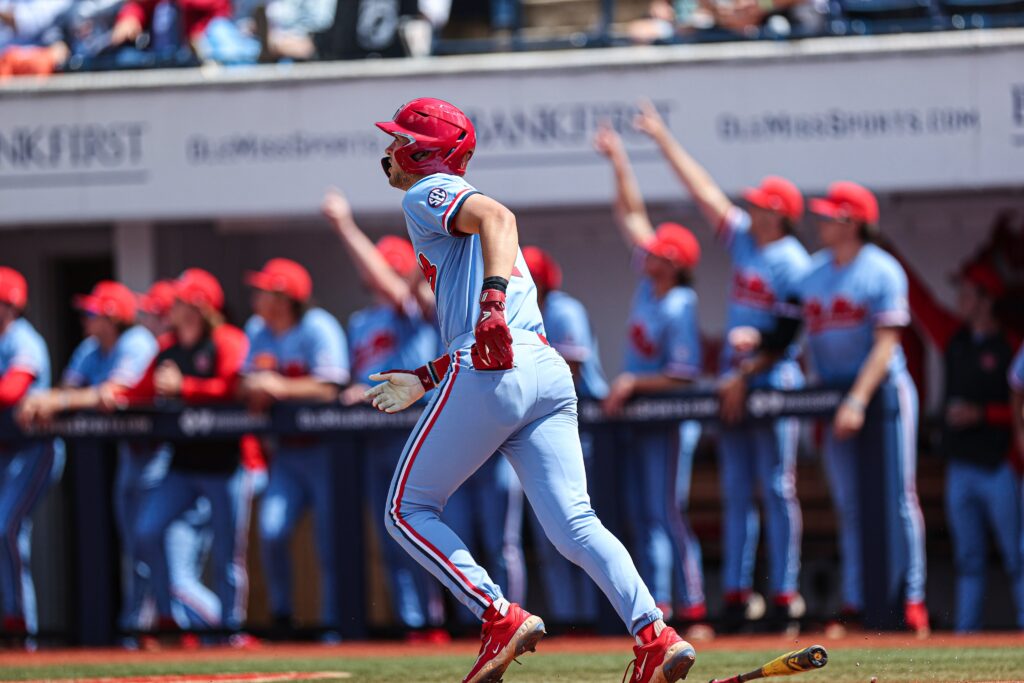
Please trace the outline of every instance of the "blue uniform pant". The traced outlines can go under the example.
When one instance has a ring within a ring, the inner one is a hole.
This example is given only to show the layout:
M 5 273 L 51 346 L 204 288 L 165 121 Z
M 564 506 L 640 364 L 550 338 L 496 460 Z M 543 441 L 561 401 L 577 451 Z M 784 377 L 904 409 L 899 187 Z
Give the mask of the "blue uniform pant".
M 401 456 L 407 435 L 390 433 L 369 437 L 364 441 L 367 496 L 376 525 L 390 586 L 392 606 L 395 615 L 403 626 L 414 629 L 441 623 L 443 619 L 443 607 L 437 590 L 429 575 L 400 547 L 391 541 L 384 524 L 383 517 L 377 513 L 385 507 L 389 485 Z
M 565 559 L 545 536 L 537 515 L 530 509 L 528 513 L 536 552 L 539 556 L 540 574 L 547 606 L 546 616 L 558 623 L 567 624 L 592 623 L 596 621 L 598 608 L 596 587 L 582 569 Z M 593 434 L 581 431 L 580 436 L 586 474 L 589 478 L 593 457 Z
M 752 590 L 760 521 L 755 502 L 755 484 L 759 487 L 766 524 L 770 590 L 776 595 L 794 592 L 798 587 L 802 518 L 796 494 L 796 455 L 800 423 L 792 418 L 769 423 L 748 424 L 722 430 L 719 440 L 720 487 L 723 504 L 723 555 L 722 578 L 725 593 Z
M 296 525 L 305 511 L 312 506 L 318 559 L 320 569 L 321 625 L 335 629 L 339 623 L 338 560 L 333 528 L 334 461 L 330 444 L 319 443 L 313 446 L 280 448 L 275 452 L 270 466 L 268 487 L 261 500 L 259 525 L 261 548 L 269 589 L 271 613 L 277 618 L 290 618 L 293 614 L 291 591 L 292 585 L 290 542 Z
M 947 472 L 946 507 L 953 543 L 956 574 L 956 603 L 955 630 L 962 633 L 981 630 L 989 550 L 988 543 L 989 531 L 993 535 L 1011 585 L 1017 609 L 1017 627 L 1024 629 L 1024 571 L 1021 554 L 1021 505 L 1019 480 L 1008 461 L 996 468 L 983 467 L 959 460 L 951 460 Z
M 504 588 L 505 598 L 521 604 L 526 598 L 526 569 L 522 543 L 523 491 L 514 471 L 505 458 L 498 455 L 486 461 L 450 498 L 441 518 L 482 562 L 487 567 L 494 582 Z M 471 611 L 459 610 L 462 621 L 471 622 L 475 617 Z
M 213 540 L 210 522 L 211 513 L 210 502 L 202 497 L 180 517 L 171 523 L 166 532 L 165 542 L 172 601 L 171 607 L 174 621 L 186 630 L 205 630 L 216 628 L 220 620 L 221 604 L 218 596 L 202 582 L 203 568 L 209 555 Z
M 391 486 L 385 521 L 392 536 L 479 618 L 496 601 L 505 599 L 500 588 L 472 556 L 464 543 L 440 518 L 450 495 L 496 452 L 503 454 L 514 468 L 546 534 L 564 556 L 584 568 L 604 592 L 632 634 L 662 616 L 621 543 L 600 523 L 590 504 L 578 432 L 575 389 L 569 369 L 562 357 L 538 340 L 536 344 L 518 343 L 514 346 L 516 366 L 508 371 L 483 372 L 473 369 L 468 348 L 455 353 L 451 370 L 432 398 L 409 439 Z
M 171 470 L 158 488 L 143 500 L 135 530 L 140 558 L 148 568 L 159 615 L 173 616 L 170 573 L 166 553 L 166 534 L 168 527 L 203 496 L 210 502 L 210 524 L 213 540 L 211 555 L 215 592 L 221 604 L 217 625 L 230 629 L 239 629 L 247 616 L 248 578 L 246 562 L 249 522 L 253 492 L 253 481 L 244 469 L 239 468 L 233 473 L 224 474 Z
M 684 511 L 688 506 L 692 461 L 701 428 L 697 422 L 687 422 L 678 427 L 655 426 L 633 430 L 630 440 L 631 449 L 626 455 L 624 485 L 628 502 L 627 518 L 641 576 L 650 587 L 658 604 L 668 606 L 675 605 L 674 594 L 684 607 L 702 606 L 705 602 L 700 544 Z
M 920 509 L 916 489 L 917 442 L 916 437 L 918 402 L 916 388 L 908 374 L 901 373 L 894 378 L 887 379 L 879 388 L 880 400 L 893 403 L 894 410 L 888 411 L 884 417 L 883 434 L 886 472 L 884 478 L 887 485 L 878 494 L 893 498 L 887 508 L 894 512 L 888 523 L 898 525 L 901 533 L 891 533 L 894 544 L 889 554 L 906 558 L 906 572 L 902 579 L 906 601 L 924 601 L 926 564 L 924 519 Z M 864 591 L 862 567 L 863 557 L 861 530 L 860 487 L 872 484 L 860 479 L 858 460 L 865 448 L 876 448 L 880 445 L 864 439 L 864 432 L 846 440 L 835 440 L 830 426 L 826 432 L 825 461 L 831 491 L 839 522 L 840 553 L 842 566 L 842 593 L 845 606 L 860 610 L 864 605 Z
M 0 528 L 3 534 L 3 542 L 0 546 L 0 613 L 4 618 L 23 618 L 28 634 L 35 634 L 38 630 L 37 604 L 30 563 L 31 557 L 32 512 L 48 489 L 60 479 L 64 464 L 63 443 L 46 442 L 31 444 L 14 453 L 0 452 Z
M 117 446 L 118 452 L 118 463 L 115 475 L 113 508 L 121 546 L 122 606 L 118 624 L 122 631 L 130 632 L 142 629 L 141 618 L 147 598 L 152 598 L 148 568 L 139 562 L 134 529 L 142 502 L 160 483 L 166 474 L 171 454 L 165 449 L 157 449 L 128 442 L 119 442 Z

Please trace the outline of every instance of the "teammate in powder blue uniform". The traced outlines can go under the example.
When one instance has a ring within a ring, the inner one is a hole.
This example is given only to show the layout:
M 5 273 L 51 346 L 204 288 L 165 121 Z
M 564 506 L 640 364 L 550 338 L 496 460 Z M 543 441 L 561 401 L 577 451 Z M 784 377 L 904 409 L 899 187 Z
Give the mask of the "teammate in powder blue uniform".
M 755 355 L 742 347 L 742 339 L 729 338 L 731 330 L 750 326 L 764 333 L 773 328 L 778 307 L 809 268 L 810 257 L 792 231 L 803 215 L 803 197 L 794 185 L 781 177 L 767 177 L 760 187 L 745 190 L 746 210 L 734 205 L 710 176 L 673 137 L 654 107 L 644 102 L 635 125 L 655 141 L 731 257 L 733 270 L 727 317 L 727 337 L 720 360 L 721 382 L 725 425 L 719 436 L 720 481 L 724 511 L 722 576 L 726 626 L 734 628 L 763 611 L 763 599 L 752 592 L 759 527 L 755 503 L 755 483 L 759 484 L 765 515 L 769 570 L 769 587 L 772 592 L 774 626 L 785 626 L 804 615 L 806 605 L 798 592 L 802 519 L 796 492 L 795 472 L 799 422 L 791 418 L 771 423 L 739 424 L 747 388 L 797 389 L 803 386 L 803 377 L 792 347 L 770 367 L 759 367 Z
M 370 383 L 369 376 L 382 368 L 416 367 L 434 358 L 441 344 L 434 321 L 434 296 L 419 272 L 414 251 L 407 239 L 389 235 L 381 238 L 375 246 L 356 223 L 347 199 L 338 191 L 332 189 L 324 198 L 322 208 L 374 300 L 373 304 L 352 314 L 348 328 L 348 339 L 351 349 L 353 383 L 342 392 L 341 400 L 348 406 L 363 402 Z M 443 642 L 449 639 L 447 632 L 437 628 L 443 619 L 443 609 L 435 583 L 428 583 L 429 575 L 398 546 L 390 541 L 381 515 L 374 514 L 390 581 L 392 605 L 395 615 L 407 630 L 408 639 Z M 400 433 L 371 433 L 362 440 L 369 507 L 375 513 L 384 507 L 388 488 L 408 435 Z
M 612 162 L 616 183 L 615 217 L 625 241 L 633 251 L 643 275 L 634 295 L 628 322 L 624 372 L 613 381 L 603 405 L 607 414 L 616 415 L 632 394 L 676 391 L 699 377 L 702 362 L 697 315 L 697 296 L 690 284 L 701 250 L 690 230 L 672 222 L 653 227 L 620 137 L 608 127 L 602 127 L 595 138 L 595 148 Z M 688 635 L 695 638 L 713 635 L 704 623 L 706 612 L 700 544 L 683 511 L 687 508 L 693 454 L 700 434 L 699 423 L 685 422 L 678 427 L 647 427 L 631 431 L 629 463 L 625 485 L 634 514 L 629 519 L 640 560 L 640 573 L 651 586 L 659 605 L 679 620 L 694 624 Z
M 0 443 L 0 527 L 7 542 L 0 544 L 0 615 L 2 632 L 9 637 L 30 636 L 38 632 L 36 597 L 31 572 L 32 513 L 43 496 L 60 478 L 64 463 L 63 443 L 59 440 L 48 439 L 16 443 Z M 50 379 L 49 353 L 45 341 L 23 315 L 28 299 L 27 283 L 20 273 L 11 268 L 0 266 L 0 410 L 10 409 L 26 396 L 49 387 Z M 26 646 L 33 647 L 32 641 L 26 641 Z
M 537 247 L 523 247 L 523 255 L 535 283 L 549 343 L 568 363 L 574 379 L 577 395 L 580 399 L 601 400 L 607 395 L 608 387 L 600 361 L 597 340 L 592 331 L 586 309 L 583 304 L 562 290 L 562 272 L 558 263 L 548 253 Z M 529 515 L 536 550 L 540 557 L 540 570 L 550 617 L 564 626 L 594 623 L 597 617 L 597 589 L 583 571 L 565 559 L 545 537 L 538 516 L 531 511 Z M 585 466 L 589 477 L 592 463 L 593 435 L 583 430 L 580 437 Z
M 96 285 L 90 294 L 76 297 L 73 303 L 81 313 L 86 337 L 75 350 L 63 376 L 63 387 L 34 395 L 22 406 L 21 419 L 27 422 L 47 420 L 59 411 L 93 409 L 101 406 L 101 395 L 137 384 L 158 350 L 157 342 L 148 330 L 136 324 L 136 297 L 126 286 L 112 281 L 102 281 Z M 140 621 L 143 604 L 148 594 L 148 573 L 137 557 L 133 526 L 142 500 L 165 476 L 169 460 L 166 454 L 159 453 L 150 443 L 120 441 L 118 445 L 118 463 L 114 486 L 114 510 L 122 551 L 122 609 L 118 620 L 122 632 L 131 633 L 144 628 Z
M 575 390 L 567 363 L 546 342 L 532 278 L 520 252 L 514 216 L 504 206 L 482 195 L 462 178 L 475 147 L 475 133 L 469 119 L 452 104 L 424 97 L 400 107 L 393 120 L 376 124 L 394 139 L 381 163 L 391 185 L 406 192 L 403 203 L 409 233 L 421 268 L 436 296 L 442 339 L 450 353 L 415 370 L 374 374 L 371 379 L 382 382 L 367 392 L 377 408 L 390 413 L 406 409 L 432 388 L 438 387 L 408 441 L 389 493 L 386 522 L 393 537 L 484 622 L 479 656 L 463 683 L 497 683 L 514 658 L 534 649 L 544 633 L 544 621 L 505 599 L 502 592 L 440 516 L 448 497 L 497 450 L 511 462 L 547 534 L 563 554 L 581 566 L 596 580 L 636 640 L 633 682 L 666 683 L 683 679 L 695 660 L 693 648 L 668 627 L 623 546 L 601 524 L 590 506 L 578 433 Z
M 839 622 L 857 622 L 864 603 L 862 568 L 863 554 L 861 525 L 859 461 L 870 444 L 864 441 L 863 430 L 867 405 L 876 397 L 892 409 L 887 411 L 884 425 L 887 492 L 895 496 L 888 509 L 894 510 L 899 528 L 891 530 L 890 552 L 907 558 L 906 574 L 901 579 L 905 600 L 905 626 L 921 635 L 929 632 L 929 616 L 924 602 L 926 569 L 924 523 L 916 492 L 916 434 L 918 403 L 916 388 L 907 370 L 900 341 L 901 329 L 910 323 L 907 276 L 895 258 L 872 243 L 879 217 L 878 201 L 870 191 L 854 182 L 833 182 L 826 198 L 811 200 L 810 210 L 819 217 L 819 238 L 823 248 L 813 256 L 811 268 L 796 288 L 802 303 L 802 316 L 807 332 L 807 350 L 811 368 L 822 384 L 851 387 L 827 430 L 824 456 L 839 523 L 844 605 Z M 791 343 L 796 327 L 783 328 L 784 322 L 760 340 L 762 347 L 780 352 Z
M 321 308 L 308 308 L 313 286 L 307 269 L 292 260 L 276 258 L 267 262 L 262 271 L 249 273 L 245 281 L 254 288 L 253 308 L 260 321 L 245 325 L 250 338 L 249 354 L 243 367 L 242 397 L 254 410 L 262 410 L 279 401 L 332 402 L 338 399 L 339 388 L 350 381 L 346 336 L 336 319 Z M 336 640 L 339 622 L 338 553 L 333 532 L 333 458 L 330 444 L 316 437 L 281 437 L 267 447 L 271 460 L 268 485 L 260 503 L 259 534 L 270 595 L 270 606 L 276 629 L 285 633 L 292 628 L 290 540 L 296 524 L 307 507 L 313 507 L 318 559 L 321 571 L 321 625 L 327 629 L 325 640 Z

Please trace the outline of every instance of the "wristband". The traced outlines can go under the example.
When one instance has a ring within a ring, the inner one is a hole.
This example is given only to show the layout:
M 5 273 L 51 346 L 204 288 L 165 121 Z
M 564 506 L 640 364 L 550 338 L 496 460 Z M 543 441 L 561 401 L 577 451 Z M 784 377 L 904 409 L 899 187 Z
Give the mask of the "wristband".
M 486 290 L 491 289 L 499 291 L 503 294 L 507 293 L 508 280 L 499 276 L 490 276 L 485 278 L 483 282 L 482 290 Z
M 445 355 L 428 363 L 413 371 L 413 372 L 419 379 L 425 391 L 428 391 L 436 387 L 443 379 L 447 373 L 451 363 L 451 356 Z

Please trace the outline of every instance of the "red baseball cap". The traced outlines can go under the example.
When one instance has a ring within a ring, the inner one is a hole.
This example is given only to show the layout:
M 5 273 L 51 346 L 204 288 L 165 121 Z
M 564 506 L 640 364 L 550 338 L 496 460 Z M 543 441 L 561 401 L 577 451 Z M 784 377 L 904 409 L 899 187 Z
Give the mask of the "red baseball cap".
M 830 184 L 826 198 L 810 200 L 810 209 L 813 213 L 830 218 L 841 220 L 847 219 L 873 225 L 877 223 L 879 218 L 879 210 L 877 198 L 870 190 L 856 183 L 848 181 L 841 181 Z
M 759 187 L 745 189 L 742 196 L 752 205 L 760 208 L 778 213 L 791 220 L 797 221 L 802 217 L 804 209 L 804 199 L 798 188 L 789 180 L 776 176 L 769 176 L 763 179 Z
M 184 271 L 174 283 L 175 297 L 184 303 L 200 308 L 208 308 L 222 312 L 224 304 L 224 293 L 218 280 L 211 274 L 203 269 L 191 268 Z
M 677 223 L 666 222 L 661 224 L 657 227 L 656 232 L 643 246 L 650 253 L 670 261 L 679 268 L 690 268 L 696 266 L 700 260 L 701 251 L 699 243 L 691 231 Z
M 396 236 L 388 235 L 381 238 L 376 244 L 377 249 L 394 271 L 403 277 L 408 277 L 417 267 L 415 252 L 410 240 Z
M 4 302 L 18 309 L 24 309 L 27 304 L 27 296 L 28 292 L 27 283 L 24 277 L 20 272 L 8 267 L 0 266 L 0 301 Z
M 95 285 L 91 293 L 84 295 L 76 295 L 73 299 L 73 304 L 78 310 L 95 315 L 109 317 L 125 323 L 131 323 L 135 320 L 136 308 L 136 297 L 125 285 L 112 281 L 101 281 Z
M 990 298 L 994 300 L 1000 299 L 1006 292 L 1006 285 L 997 271 L 988 264 L 977 262 L 966 266 L 960 271 L 958 279 L 971 283 L 986 294 Z
M 139 297 L 139 306 L 140 310 L 150 315 L 159 316 L 165 315 L 169 310 L 175 299 L 175 286 L 173 281 L 169 280 L 161 280 L 154 283 L 147 292 Z
M 561 288 L 563 278 L 560 266 L 548 253 L 536 246 L 527 246 L 522 249 L 523 256 L 529 270 L 536 284 L 546 290 L 557 290 Z
M 303 303 L 310 299 L 312 292 L 312 282 L 308 271 L 301 265 L 289 259 L 276 258 L 268 261 L 261 271 L 251 271 L 246 274 L 245 282 L 254 288 L 283 294 L 290 298 Z

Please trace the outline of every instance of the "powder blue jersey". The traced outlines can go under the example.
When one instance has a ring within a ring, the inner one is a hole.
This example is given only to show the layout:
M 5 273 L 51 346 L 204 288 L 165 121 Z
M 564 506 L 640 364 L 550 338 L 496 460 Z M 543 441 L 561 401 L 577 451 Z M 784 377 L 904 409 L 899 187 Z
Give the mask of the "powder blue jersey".
M 1008 373 L 1008 379 L 1011 389 L 1016 392 L 1024 393 L 1024 346 L 1023 344 L 1014 359 Z
M 862 247 L 853 261 L 843 266 L 837 266 L 830 250 L 823 250 L 815 254 L 810 271 L 799 286 L 802 297 L 810 360 L 820 380 L 826 383 L 846 384 L 854 381 L 873 345 L 876 327 L 905 327 L 910 321 L 907 293 L 908 287 L 905 272 L 893 257 L 875 245 L 867 244 Z M 890 363 L 890 376 L 907 370 L 902 348 L 898 346 Z
M 737 207 L 729 211 L 717 234 L 730 251 L 733 269 L 727 314 L 727 331 L 742 326 L 751 326 L 762 332 L 770 332 L 774 327 L 779 305 L 795 294 L 794 289 L 810 268 L 811 260 L 802 244 L 794 236 L 789 235 L 760 247 L 750 233 L 751 219 L 747 212 Z M 731 344 L 724 344 L 720 366 L 723 373 L 728 372 L 741 358 L 735 357 Z M 795 348 L 791 348 L 787 356 L 795 357 Z
M 580 364 L 579 379 L 577 383 L 577 393 L 580 398 L 599 399 L 604 398 L 608 391 L 608 385 L 600 362 L 597 341 L 592 332 L 587 312 L 582 303 L 564 292 L 556 290 L 549 293 L 544 302 L 543 317 L 549 343 L 568 361 Z
M 697 296 L 693 289 L 677 285 L 660 298 L 656 296 L 652 282 L 645 277 L 640 283 L 634 296 L 628 326 L 628 337 L 625 355 L 624 370 L 633 373 L 657 373 L 680 379 L 693 380 L 699 375 L 701 366 L 701 349 L 697 316 Z
M 251 320 L 246 326 L 247 333 L 251 334 L 249 353 L 243 367 L 243 374 L 261 371 L 274 371 L 284 376 L 293 378 L 311 376 L 325 382 L 343 385 L 349 381 L 349 363 L 346 337 L 339 323 L 331 314 L 320 308 L 315 308 L 306 312 L 298 323 L 278 336 L 264 323 Z
M 424 319 L 418 305 L 414 300 L 410 300 L 401 311 L 390 305 L 379 305 L 366 308 L 354 313 L 349 320 L 348 335 L 352 351 L 352 373 L 354 381 L 370 385 L 369 374 L 392 369 L 412 369 L 423 365 L 441 355 L 439 334 L 435 326 Z
M 72 387 L 96 386 L 109 381 L 125 387 L 135 386 L 142 378 L 158 351 L 158 343 L 152 334 L 144 327 L 136 325 L 123 332 L 109 352 L 104 352 L 96 338 L 89 337 L 82 341 L 75 350 L 63 375 L 63 384 Z
M 409 235 L 417 255 L 417 261 L 437 299 L 437 315 L 443 343 L 451 351 L 473 344 L 472 334 L 479 316 L 479 298 L 485 275 L 479 235 L 463 235 L 454 229 L 454 218 L 466 200 L 478 191 L 461 177 L 447 174 L 434 174 L 421 179 L 406 192 L 403 205 Z M 509 327 L 544 334 L 544 325 L 537 303 L 534 283 L 520 251 L 517 256 L 506 294 L 506 317 Z
M 50 387 L 51 374 L 48 350 L 45 342 L 42 337 L 28 321 L 23 318 L 18 318 L 11 323 L 0 337 L 0 377 L 13 370 L 23 371 L 31 374 L 33 378 L 29 393 Z

